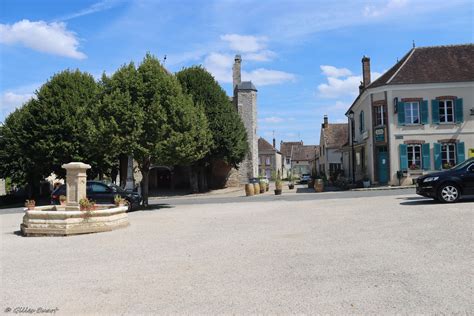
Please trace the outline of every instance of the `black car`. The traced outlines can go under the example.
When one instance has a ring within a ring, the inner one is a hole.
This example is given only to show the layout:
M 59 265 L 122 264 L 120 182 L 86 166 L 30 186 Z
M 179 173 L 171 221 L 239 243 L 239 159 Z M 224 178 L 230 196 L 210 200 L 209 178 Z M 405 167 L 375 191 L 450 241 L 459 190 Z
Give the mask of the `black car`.
M 429 174 L 418 178 L 416 185 L 416 193 L 423 196 L 433 198 L 441 202 L 452 203 L 457 201 L 461 196 L 468 195 L 474 195 L 474 158 L 470 158 L 449 170 L 441 172 Z
M 125 199 L 129 202 L 129 211 L 139 206 L 142 200 L 141 195 L 136 192 L 129 192 L 114 184 L 108 184 L 103 182 L 97 181 L 87 181 L 86 188 L 86 192 L 87 198 L 99 204 L 113 204 L 115 196 L 118 195 Z M 60 204 L 59 199 L 61 195 L 66 195 L 66 185 L 62 185 L 54 190 L 51 195 L 51 204 Z

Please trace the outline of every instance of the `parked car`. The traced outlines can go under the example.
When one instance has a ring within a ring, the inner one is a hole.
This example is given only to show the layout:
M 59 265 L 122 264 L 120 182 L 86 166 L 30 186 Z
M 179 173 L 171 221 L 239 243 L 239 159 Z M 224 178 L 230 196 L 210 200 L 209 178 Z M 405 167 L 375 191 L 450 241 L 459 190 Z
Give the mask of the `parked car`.
M 450 203 L 457 202 L 463 195 L 474 195 L 474 158 L 470 158 L 448 170 L 442 172 L 432 173 L 418 178 L 416 184 L 416 193 L 423 196 L 432 198 L 441 202 Z
M 136 192 L 132 192 L 126 191 L 120 187 L 114 184 L 109 184 L 99 181 L 87 181 L 86 186 L 86 192 L 87 198 L 99 204 L 114 204 L 114 197 L 118 195 L 127 200 L 129 204 L 129 211 L 139 206 L 142 200 L 142 198 L 140 194 Z M 66 185 L 61 185 L 51 193 L 51 204 L 60 204 L 59 197 L 62 195 L 66 196 Z
M 311 175 L 309 174 L 302 174 L 300 178 L 300 183 L 305 184 L 303 183 L 308 183 L 311 179 Z

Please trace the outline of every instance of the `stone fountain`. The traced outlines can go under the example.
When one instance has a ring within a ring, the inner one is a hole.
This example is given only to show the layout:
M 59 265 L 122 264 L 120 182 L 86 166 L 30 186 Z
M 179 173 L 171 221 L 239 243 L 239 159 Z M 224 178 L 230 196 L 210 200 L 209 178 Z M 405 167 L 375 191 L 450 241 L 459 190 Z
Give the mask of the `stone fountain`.
M 91 168 L 90 165 L 79 162 L 72 162 L 61 166 L 66 170 L 67 199 L 65 205 L 50 205 L 37 207 L 33 210 L 29 210 L 25 209 L 25 214 L 23 218 L 23 222 L 20 227 L 24 236 L 62 236 L 91 233 L 110 231 L 128 226 L 129 224 L 127 212 L 128 206 L 116 206 L 112 204 L 99 204 L 94 210 L 86 211 L 80 210 L 79 201 L 86 196 L 86 171 Z

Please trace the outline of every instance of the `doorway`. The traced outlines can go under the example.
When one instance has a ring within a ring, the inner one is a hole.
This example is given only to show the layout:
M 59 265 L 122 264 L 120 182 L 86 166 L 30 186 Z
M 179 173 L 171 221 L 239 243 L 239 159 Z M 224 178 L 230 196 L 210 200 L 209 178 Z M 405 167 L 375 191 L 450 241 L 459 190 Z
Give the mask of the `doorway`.
M 389 166 L 388 155 L 388 151 L 386 146 L 380 146 L 382 147 L 377 147 L 377 152 L 378 180 L 379 184 L 384 185 L 388 183 Z

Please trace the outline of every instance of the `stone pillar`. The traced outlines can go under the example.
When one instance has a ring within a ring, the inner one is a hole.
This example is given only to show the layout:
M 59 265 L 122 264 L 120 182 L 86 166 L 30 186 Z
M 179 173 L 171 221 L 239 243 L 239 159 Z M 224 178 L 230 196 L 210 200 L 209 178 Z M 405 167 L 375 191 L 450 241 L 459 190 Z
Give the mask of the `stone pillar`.
M 133 162 L 133 158 L 132 156 L 128 156 L 127 175 L 125 189 L 128 190 L 133 190 L 134 188 L 134 179 Z
M 66 169 L 66 179 L 67 193 L 66 210 L 79 210 L 79 202 L 81 199 L 86 197 L 86 186 L 87 176 L 86 171 L 92 167 L 87 164 L 80 162 L 72 162 L 67 164 L 63 164 L 62 168 Z

